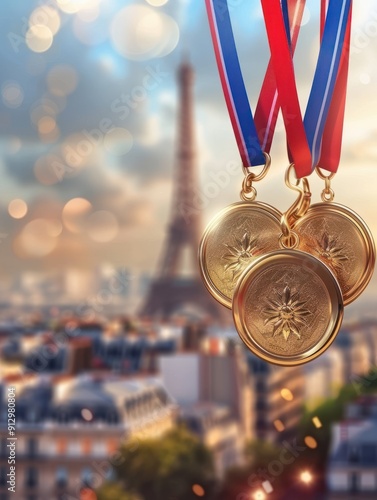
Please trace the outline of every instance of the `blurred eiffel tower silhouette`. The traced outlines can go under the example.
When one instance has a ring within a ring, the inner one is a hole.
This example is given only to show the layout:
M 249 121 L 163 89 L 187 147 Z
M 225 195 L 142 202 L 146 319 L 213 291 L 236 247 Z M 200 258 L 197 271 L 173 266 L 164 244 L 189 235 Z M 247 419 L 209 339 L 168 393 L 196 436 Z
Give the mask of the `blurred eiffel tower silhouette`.
M 168 233 L 159 267 L 158 273 L 152 282 L 144 304 L 141 310 L 141 315 L 166 319 L 176 313 L 183 313 L 192 309 L 202 311 L 203 316 L 219 319 L 225 318 L 226 312 L 221 305 L 216 302 L 205 289 L 199 273 L 197 254 L 202 226 L 200 209 L 194 208 L 195 190 L 198 183 L 197 178 L 195 143 L 194 134 L 194 112 L 193 93 L 194 71 L 188 61 L 183 61 L 178 70 L 178 79 L 180 94 L 180 107 L 178 129 L 178 144 L 173 201 Z M 189 257 L 192 271 L 190 276 L 180 277 L 185 256 Z

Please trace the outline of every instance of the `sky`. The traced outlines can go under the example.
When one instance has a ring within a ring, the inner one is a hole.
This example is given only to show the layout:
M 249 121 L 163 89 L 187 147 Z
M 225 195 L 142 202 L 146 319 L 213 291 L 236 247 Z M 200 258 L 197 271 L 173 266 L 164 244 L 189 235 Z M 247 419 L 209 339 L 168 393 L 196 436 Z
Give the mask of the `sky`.
M 0 63 L 3 70 L 0 83 L 0 167 L 2 195 L 0 199 L 0 239 L 2 291 L 26 275 L 52 276 L 74 270 L 90 273 L 104 267 L 127 267 L 136 276 L 154 273 L 161 252 L 169 216 L 176 148 L 177 101 L 176 70 L 181 60 L 188 57 L 195 69 L 195 121 L 197 145 L 198 193 L 204 193 L 213 174 L 223 171 L 229 162 L 239 163 L 239 157 L 220 86 L 203 2 L 192 0 L 20 0 L 4 4 L 0 21 Z M 341 168 L 333 182 L 337 202 L 348 205 L 365 219 L 376 237 L 377 233 L 376 203 L 377 161 L 376 121 L 377 109 L 376 87 L 377 77 L 377 9 L 372 0 L 355 1 L 349 84 Z M 255 106 L 269 55 L 268 46 L 259 2 L 230 0 L 232 21 L 251 106 Z M 297 82 L 302 110 L 306 105 L 318 53 L 318 18 L 319 0 L 308 0 L 295 60 Z M 272 154 L 272 166 L 269 175 L 258 187 L 258 198 L 285 211 L 295 198 L 283 183 L 287 159 L 284 128 L 279 119 Z M 237 202 L 243 172 L 239 169 L 215 196 L 206 197 L 202 212 L 203 224 L 228 203 Z M 310 179 L 314 200 L 319 202 L 322 183 L 314 175 Z M 377 294 L 377 278 L 363 295 L 365 301 Z

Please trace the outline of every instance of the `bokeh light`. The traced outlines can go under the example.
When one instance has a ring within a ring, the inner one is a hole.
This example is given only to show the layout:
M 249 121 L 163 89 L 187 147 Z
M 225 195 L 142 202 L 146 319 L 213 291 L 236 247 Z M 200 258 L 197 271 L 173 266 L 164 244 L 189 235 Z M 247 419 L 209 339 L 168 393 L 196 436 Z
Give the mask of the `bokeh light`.
M 99 3 L 90 7 L 83 9 L 81 9 L 77 14 L 77 18 L 86 23 L 91 23 L 95 21 L 98 17 L 100 13 Z
M 30 116 L 31 120 L 34 125 L 38 126 L 39 121 L 47 115 L 55 118 L 59 112 L 59 108 L 57 104 L 50 99 L 44 98 L 37 101 L 32 107 L 30 112 Z
M 322 423 L 320 419 L 318 419 L 320 418 L 316 416 L 312 418 L 312 421 L 315 427 L 318 429 L 322 427 Z
M 39 25 L 32 25 L 27 32 L 25 39 L 26 43 L 30 50 L 37 53 L 46 52 L 51 46 L 53 42 L 53 34 L 49 27 L 43 25 L 37 24 Z
M 169 0 L 146 0 L 151 6 L 158 7 L 165 5 L 168 1 Z
M 19 219 L 23 218 L 27 214 L 28 208 L 28 207 L 25 201 L 21 199 L 13 199 L 8 205 L 8 212 L 11 217 L 15 219 Z
M 294 397 L 291 391 L 287 388 L 283 388 L 281 391 L 281 397 L 287 401 L 291 401 L 295 398 Z
M 254 500 L 265 500 L 266 498 L 266 494 L 261 490 L 259 490 L 255 492 L 252 497 L 253 499 Z
M 267 481 L 263 481 L 262 485 L 265 492 L 269 494 L 273 492 L 274 489 L 270 481 L 266 480 Z
M 54 35 L 59 31 L 61 23 L 59 11 L 48 5 L 42 5 L 44 6 L 37 7 L 31 14 L 29 18 L 29 27 L 40 25 L 45 26 L 50 29 L 51 33 Z
M 86 219 L 88 215 L 92 210 L 92 205 L 87 199 L 83 198 L 73 198 L 66 203 L 63 209 L 62 214 L 62 219 L 65 227 L 70 231 L 74 233 L 80 233 L 84 228 Z
M 24 226 L 20 234 L 16 238 L 14 242 L 14 250 L 17 255 L 22 258 L 40 258 L 49 255 L 57 246 L 56 226 L 52 221 L 40 218 L 41 219 L 35 219 Z
M 87 488 L 85 488 L 80 491 L 80 500 L 97 500 L 97 495 L 95 491 L 91 489 Z
M 65 96 L 70 94 L 76 89 L 78 81 L 77 71 L 72 66 L 66 65 L 59 65 L 52 68 L 49 72 L 47 76 L 47 82 L 48 88 L 50 93 L 57 96 Z
M 316 449 L 318 445 L 316 439 L 311 436 L 306 436 L 304 440 L 305 444 L 310 448 L 312 449 Z
M 87 226 L 87 231 L 90 238 L 94 241 L 98 243 L 104 243 L 109 242 L 115 238 L 118 233 L 119 229 L 118 221 L 115 216 L 111 212 L 103 210 L 95 212 L 88 217 Z
M 285 430 L 285 426 L 281 420 L 279 419 L 278 419 L 274 421 L 274 425 L 277 431 L 279 432 L 283 432 Z
M 81 415 L 84 420 L 89 422 L 93 420 L 93 415 L 90 409 L 85 408 L 81 410 Z
M 17 82 L 13 81 L 4 82 L 1 88 L 2 98 L 3 102 L 7 107 L 12 108 L 18 108 L 22 103 L 24 99 L 24 93 L 21 86 Z
M 69 14 L 73 14 L 79 11 L 80 6 L 79 5 L 80 1 L 70 0 L 57 0 L 57 3 L 60 9 L 65 13 Z
M 141 5 L 131 5 L 122 9 L 115 17 L 111 26 L 111 39 L 114 47 L 120 55 L 126 58 L 134 60 L 145 60 L 154 57 L 162 57 L 172 52 L 177 46 L 179 39 L 179 28 L 176 22 L 169 16 L 161 12 L 157 12 L 149 7 Z
M 195 495 L 199 497 L 203 497 L 205 495 L 205 491 L 203 487 L 202 486 L 198 484 L 194 484 L 192 487 L 192 490 Z
M 313 477 L 309 470 L 308 472 L 307 470 L 302 472 L 301 472 L 300 476 L 300 480 L 305 484 L 309 484 L 312 482 L 313 478 Z
M 57 0 L 57 4 L 62 11 L 68 14 L 76 14 L 82 10 L 86 10 L 95 7 L 99 4 L 99 0 Z
M 40 134 L 48 134 L 52 132 L 56 127 L 56 123 L 55 119 L 49 116 L 44 116 L 38 120 L 38 130 Z
M 93 24 L 83 21 L 79 17 L 75 17 L 73 24 L 73 31 L 77 39 L 82 43 L 89 46 L 93 46 L 98 45 L 106 41 L 108 37 L 108 32 L 105 25 L 98 23 Z
M 103 144 L 105 149 L 110 153 L 116 156 L 121 156 L 126 154 L 132 149 L 133 143 L 133 137 L 131 133 L 127 129 L 118 127 L 114 127 L 106 133 Z

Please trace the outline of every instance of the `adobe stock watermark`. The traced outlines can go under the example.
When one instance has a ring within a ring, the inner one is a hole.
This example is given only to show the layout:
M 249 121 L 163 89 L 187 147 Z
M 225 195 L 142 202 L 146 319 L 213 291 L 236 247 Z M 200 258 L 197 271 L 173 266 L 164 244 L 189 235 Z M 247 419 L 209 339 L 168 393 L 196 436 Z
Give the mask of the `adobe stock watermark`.
M 144 102 L 152 92 L 156 90 L 171 74 L 163 69 L 159 65 L 147 65 L 139 84 L 134 86 L 129 92 L 123 93 L 111 102 L 110 108 L 112 115 L 102 118 L 99 122 L 96 127 L 90 130 L 85 129 L 80 132 L 82 139 L 74 145 L 65 145 L 63 149 L 63 154 L 51 162 L 51 166 L 58 181 L 62 181 L 65 178 L 77 172 L 81 165 L 83 160 L 89 157 L 103 142 L 107 134 L 117 126 L 116 123 L 124 120 Z
M 193 217 L 197 216 L 202 211 L 209 205 L 210 201 L 218 197 L 230 184 L 233 177 L 240 176 L 240 172 L 242 175 L 241 165 L 239 161 L 230 161 L 220 170 L 213 170 L 208 172 L 208 178 L 202 187 L 194 185 L 190 187 L 191 190 L 194 194 L 192 198 L 189 202 L 182 201 L 179 203 L 177 208 L 178 212 L 187 224 L 191 223 Z
M 24 16 L 21 19 L 22 24 L 20 33 L 8 32 L 7 37 L 15 53 L 19 53 L 22 46 L 26 45 L 26 38 L 30 25 L 37 25 L 48 26 L 55 17 L 58 12 L 56 2 L 56 0 L 39 0 L 36 5 L 34 10 L 31 14 L 30 19 Z
M 260 468 L 254 473 L 249 476 L 248 481 L 248 485 L 252 488 L 269 487 L 271 492 L 272 485 L 281 474 L 285 471 L 287 467 L 293 464 L 308 448 L 306 445 L 298 445 L 296 438 L 290 443 L 287 441 L 283 441 L 281 450 L 278 456 L 275 460 L 270 461 L 266 468 Z M 239 494 L 236 498 L 236 500 L 250 500 L 251 495 L 249 490 Z

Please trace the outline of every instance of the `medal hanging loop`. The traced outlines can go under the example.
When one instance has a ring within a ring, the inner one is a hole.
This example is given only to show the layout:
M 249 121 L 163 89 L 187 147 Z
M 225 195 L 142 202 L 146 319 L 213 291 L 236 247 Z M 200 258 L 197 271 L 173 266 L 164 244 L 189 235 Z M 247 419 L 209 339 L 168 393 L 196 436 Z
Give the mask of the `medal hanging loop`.
M 245 176 L 242 184 L 242 188 L 240 194 L 241 199 L 244 201 L 254 201 L 257 195 L 257 191 L 253 185 L 253 183 L 262 180 L 267 174 L 269 170 L 271 163 L 271 159 L 268 153 L 264 153 L 265 159 L 265 164 L 263 168 L 259 174 L 253 172 L 249 172 L 248 169 L 243 166 L 242 168 Z
M 309 182 L 307 178 L 297 179 L 297 176 L 295 179 L 295 184 L 291 183 L 291 178 L 295 171 L 295 167 L 293 163 L 286 169 L 285 179 L 285 183 L 289 188 L 299 192 L 299 195 L 295 203 L 290 207 L 289 212 L 289 220 L 293 220 L 296 221 L 305 215 L 310 207 L 312 194 L 311 194 Z
M 334 190 L 331 187 L 331 181 L 335 176 L 335 172 L 333 172 L 328 175 L 323 174 L 320 168 L 316 167 L 316 172 L 321 179 L 325 181 L 325 187 L 321 193 L 321 197 L 322 201 L 327 202 L 331 202 L 334 200 L 335 196 Z
M 279 240 L 281 247 L 285 249 L 293 249 L 297 248 L 300 242 L 298 234 L 292 230 L 292 224 L 305 215 L 310 206 L 311 198 L 311 194 L 308 180 L 304 178 L 300 180 L 296 178 L 296 182 L 292 183 L 290 178 L 294 170 L 294 164 L 292 163 L 286 171 L 285 178 L 285 183 L 289 188 L 298 192 L 299 194 L 297 199 L 287 211 L 281 216 L 281 225 L 282 233 Z

